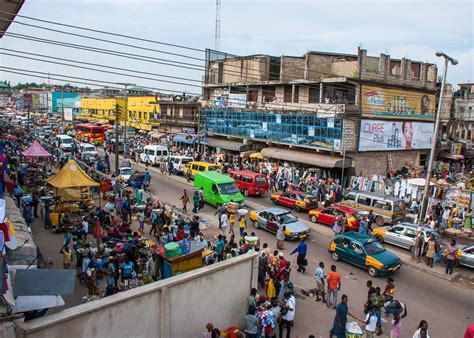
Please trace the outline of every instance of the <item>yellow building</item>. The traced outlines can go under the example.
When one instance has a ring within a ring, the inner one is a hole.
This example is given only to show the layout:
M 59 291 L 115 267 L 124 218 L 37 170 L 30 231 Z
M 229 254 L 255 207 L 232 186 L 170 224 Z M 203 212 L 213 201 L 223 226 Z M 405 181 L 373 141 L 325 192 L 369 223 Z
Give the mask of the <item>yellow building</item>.
M 82 98 L 80 105 L 80 114 L 77 119 L 93 122 L 115 123 L 115 108 L 118 103 L 119 107 L 119 124 L 124 126 L 126 121 L 127 126 L 142 130 L 149 131 L 154 127 L 158 127 L 159 123 L 150 121 L 150 119 L 156 119 L 160 113 L 160 109 L 158 104 L 152 104 L 160 99 L 150 95 L 148 96 L 130 96 L 127 100 L 127 115 L 125 118 L 124 97 L 108 98 Z

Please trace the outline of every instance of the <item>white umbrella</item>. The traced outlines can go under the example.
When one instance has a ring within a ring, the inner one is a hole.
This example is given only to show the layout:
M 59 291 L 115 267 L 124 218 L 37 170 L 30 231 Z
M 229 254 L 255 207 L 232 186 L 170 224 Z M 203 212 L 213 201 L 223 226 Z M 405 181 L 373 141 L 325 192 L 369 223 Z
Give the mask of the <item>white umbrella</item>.
M 425 186 L 426 182 L 427 181 L 423 178 L 411 178 L 413 179 L 408 179 L 407 182 L 409 184 L 419 186 Z M 430 185 L 434 185 L 434 183 L 432 182 L 430 182 Z

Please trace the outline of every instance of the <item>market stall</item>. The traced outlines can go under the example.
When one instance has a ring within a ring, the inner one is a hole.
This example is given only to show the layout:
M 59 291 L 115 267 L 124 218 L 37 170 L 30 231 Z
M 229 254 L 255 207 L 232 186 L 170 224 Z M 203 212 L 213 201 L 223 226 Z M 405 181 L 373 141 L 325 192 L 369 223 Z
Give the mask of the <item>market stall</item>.
M 56 197 L 56 205 L 51 214 L 53 225 L 58 225 L 54 223 L 58 218 L 58 213 L 65 212 L 79 212 L 79 203 L 93 204 L 92 198 L 91 187 L 100 187 L 100 184 L 91 179 L 74 160 L 70 160 L 59 172 L 50 178 L 45 180 L 49 184 L 54 188 L 54 194 Z

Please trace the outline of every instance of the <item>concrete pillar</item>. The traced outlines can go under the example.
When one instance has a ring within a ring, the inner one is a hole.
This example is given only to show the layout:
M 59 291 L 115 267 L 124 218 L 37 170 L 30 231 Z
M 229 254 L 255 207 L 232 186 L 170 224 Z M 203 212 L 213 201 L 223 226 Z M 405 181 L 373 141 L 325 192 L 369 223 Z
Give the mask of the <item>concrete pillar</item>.
M 292 92 L 291 96 L 292 94 L 291 98 L 291 102 L 294 102 L 294 96 L 295 90 L 295 86 L 296 85 L 292 84 Z
M 284 63 L 285 57 L 282 55 L 280 59 L 280 70 L 279 79 L 280 81 L 284 81 Z
M 320 93 L 319 97 L 320 95 L 319 102 L 322 103 L 323 103 L 323 84 L 321 81 L 320 86 Z

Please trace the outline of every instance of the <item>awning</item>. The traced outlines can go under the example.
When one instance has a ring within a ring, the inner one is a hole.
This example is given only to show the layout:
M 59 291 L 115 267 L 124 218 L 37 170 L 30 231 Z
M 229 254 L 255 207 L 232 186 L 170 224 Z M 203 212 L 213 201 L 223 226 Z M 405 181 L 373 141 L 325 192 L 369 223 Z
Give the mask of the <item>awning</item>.
M 248 150 L 248 146 L 244 144 L 241 142 L 228 140 L 213 138 L 208 138 L 208 142 L 207 145 L 211 147 L 224 149 L 225 150 L 229 150 L 233 151 L 240 152 Z
M 266 157 L 292 162 L 299 163 L 325 168 L 341 168 L 343 167 L 348 168 L 352 166 L 352 159 L 346 157 L 344 161 L 342 157 L 339 157 L 321 154 L 314 152 L 308 152 L 296 150 L 284 149 L 276 148 L 270 147 L 272 148 L 262 148 L 261 153 Z
M 148 136 L 152 138 L 159 139 L 160 139 L 166 136 L 167 135 L 163 133 L 153 132 L 148 132 Z
M 197 137 L 187 134 L 178 134 L 173 137 L 173 141 L 187 144 L 194 144 L 197 138 Z

